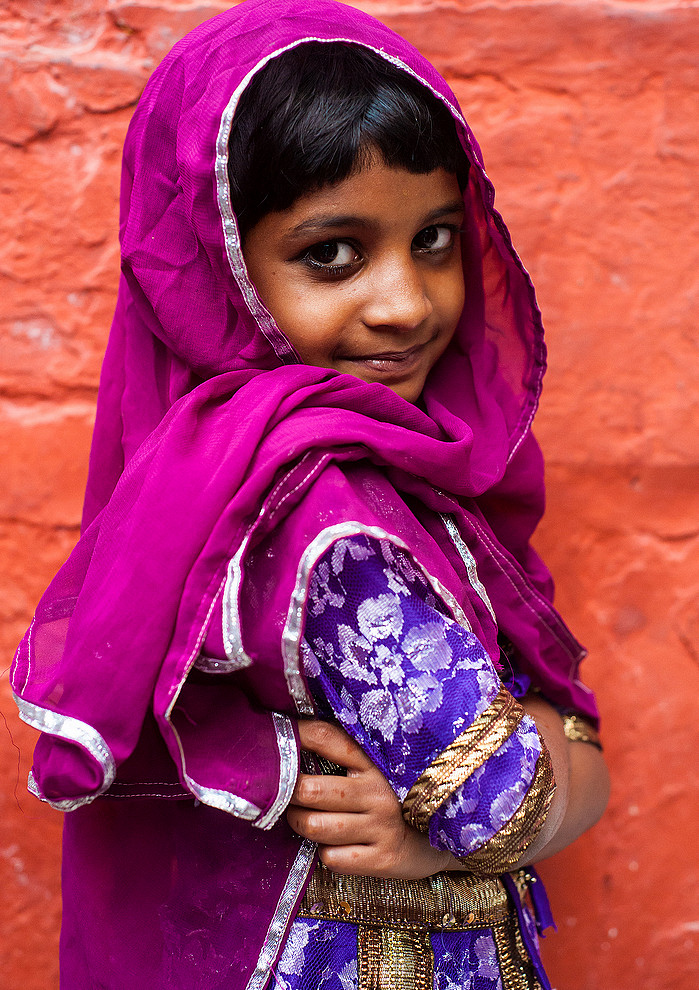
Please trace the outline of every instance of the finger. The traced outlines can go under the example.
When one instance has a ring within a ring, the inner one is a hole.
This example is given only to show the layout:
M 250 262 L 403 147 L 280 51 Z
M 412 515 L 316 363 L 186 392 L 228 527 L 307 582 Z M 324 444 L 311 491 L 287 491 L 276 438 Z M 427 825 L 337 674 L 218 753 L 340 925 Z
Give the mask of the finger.
M 326 811 L 349 812 L 367 812 L 377 804 L 375 792 L 366 787 L 362 778 L 340 776 L 299 774 L 291 799 L 292 804 Z
M 327 812 L 306 809 L 291 805 L 287 810 L 287 819 L 292 828 L 300 835 L 322 845 L 334 846 L 339 845 L 372 843 L 376 836 L 376 830 L 373 822 L 364 815 Z
M 352 770 L 364 770 L 374 767 L 373 763 L 355 741 L 340 727 L 327 722 L 315 720 L 303 720 L 298 723 L 300 741 L 302 748 L 315 753 L 339 765 Z
M 388 869 L 385 859 L 373 845 L 363 844 L 329 845 L 319 845 L 319 857 L 322 863 L 331 870 L 336 873 L 353 875 L 385 877 L 392 871 Z M 391 862 L 393 875 L 401 877 L 402 871 L 395 862 Z
M 416 856 L 409 851 L 405 852 L 395 842 L 389 850 L 381 844 L 350 844 L 338 846 L 319 846 L 319 856 L 324 865 L 335 873 L 398 879 L 419 879 L 433 875 L 439 871 L 462 868 L 460 862 L 449 854 L 429 847 L 422 855 Z

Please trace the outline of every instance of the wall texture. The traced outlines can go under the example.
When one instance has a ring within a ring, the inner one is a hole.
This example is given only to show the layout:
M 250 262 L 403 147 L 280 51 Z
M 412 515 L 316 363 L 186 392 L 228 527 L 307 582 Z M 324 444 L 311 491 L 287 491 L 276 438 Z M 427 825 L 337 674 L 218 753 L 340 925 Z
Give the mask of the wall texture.
M 367 0 L 361 5 L 417 44 L 449 78 L 482 144 L 503 212 L 539 292 L 549 336 L 550 370 L 537 429 L 548 459 L 549 511 L 537 541 L 557 577 L 560 608 L 591 651 L 585 674 L 599 694 L 614 785 L 610 810 L 600 826 L 544 867 L 560 931 L 546 943 L 546 957 L 558 990 L 695 990 L 699 965 L 699 916 L 697 912 L 697 696 L 699 689 L 699 481 L 698 186 L 699 4 L 694 0 L 512 0 Z M 113 308 L 118 269 L 117 202 L 120 149 L 132 108 L 153 66 L 181 35 L 228 4 L 169 0 L 6 0 L 0 12 L 0 626 L 1 665 L 7 665 L 44 586 L 70 550 L 77 532 L 100 361 Z M 24 788 L 33 734 L 18 721 L 5 683 L 0 702 L 8 730 L 0 725 L 0 986 L 8 990 L 56 990 L 60 816 L 29 797 Z

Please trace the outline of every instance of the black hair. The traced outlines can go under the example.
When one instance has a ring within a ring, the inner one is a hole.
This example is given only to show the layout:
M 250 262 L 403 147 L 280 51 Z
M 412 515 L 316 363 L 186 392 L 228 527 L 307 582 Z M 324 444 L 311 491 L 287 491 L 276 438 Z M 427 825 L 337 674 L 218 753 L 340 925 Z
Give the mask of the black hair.
M 456 174 L 462 190 L 468 181 L 468 161 L 457 136 L 455 123 L 448 109 L 417 80 L 368 49 L 355 44 L 307 42 L 274 58 L 255 75 L 239 100 L 230 137 L 228 169 L 231 200 L 243 237 L 265 214 L 286 209 L 303 194 L 343 180 L 361 170 L 376 149 L 389 167 L 400 167 L 419 175 L 441 168 Z

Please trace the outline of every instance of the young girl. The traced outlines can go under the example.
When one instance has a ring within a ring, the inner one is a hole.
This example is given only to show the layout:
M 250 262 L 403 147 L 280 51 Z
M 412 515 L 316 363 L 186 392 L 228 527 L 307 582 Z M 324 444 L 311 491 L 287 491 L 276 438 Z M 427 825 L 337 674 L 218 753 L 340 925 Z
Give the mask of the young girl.
M 565 846 L 600 815 L 607 781 L 594 734 L 595 703 L 576 677 L 582 651 L 551 606 L 550 577 L 527 543 L 543 507 L 542 464 L 530 430 L 544 368 L 542 329 L 531 283 L 510 244 L 476 145 L 446 84 L 410 46 L 370 17 L 330 0 L 248 0 L 185 37 L 153 74 L 125 141 L 122 193 L 122 280 L 101 382 L 81 541 L 47 591 L 14 661 L 13 684 L 22 717 L 41 730 L 29 789 L 65 812 L 62 987 L 263 989 L 272 978 L 283 987 L 546 988 L 534 931 L 548 921 L 542 886 L 522 866 Z

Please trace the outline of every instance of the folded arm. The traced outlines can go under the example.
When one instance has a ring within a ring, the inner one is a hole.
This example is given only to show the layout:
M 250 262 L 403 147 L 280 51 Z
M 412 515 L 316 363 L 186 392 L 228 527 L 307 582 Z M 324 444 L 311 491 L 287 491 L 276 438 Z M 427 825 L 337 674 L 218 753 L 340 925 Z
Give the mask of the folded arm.
M 300 774 L 288 812 L 288 821 L 298 833 L 319 843 L 321 860 L 330 868 L 340 873 L 406 879 L 422 878 L 443 870 L 462 870 L 466 868 L 460 859 L 430 845 L 428 836 L 407 825 L 403 816 L 401 804 L 384 776 L 353 739 L 337 726 L 326 722 L 310 721 L 300 723 L 300 740 L 303 748 L 347 769 L 347 777 Z M 556 710 L 540 698 L 525 700 L 525 708 L 534 717 L 551 753 L 555 772 L 560 780 L 565 775 L 564 764 L 569 763 L 567 798 L 563 809 L 564 789 L 559 786 L 544 826 L 514 868 L 545 859 L 569 845 L 600 819 L 608 800 L 609 778 L 602 754 L 593 747 L 581 742 L 570 742 L 562 736 L 562 722 Z
M 324 717 L 337 718 L 385 776 L 401 803 L 407 822 L 428 833 L 433 848 L 459 856 L 462 868 L 499 873 L 547 848 L 567 816 L 569 764 L 567 740 L 558 738 L 554 723 L 546 724 L 543 738 L 523 708 L 502 687 L 496 671 L 477 639 L 452 620 L 409 556 L 376 540 L 357 537 L 337 543 L 319 562 L 311 588 L 306 629 L 306 670 Z M 302 777 L 291 813 L 299 831 L 309 824 L 298 817 L 309 797 Z M 316 815 L 311 824 L 315 828 L 331 820 Z M 326 785 L 315 784 L 315 802 Z M 560 782 L 554 795 L 554 775 Z M 353 839 L 344 846 L 362 844 Z M 449 862 L 441 856 L 441 869 Z M 552 746 L 543 742 L 548 733 Z

